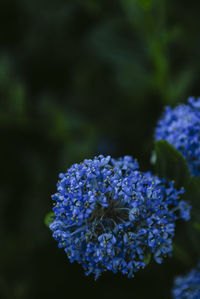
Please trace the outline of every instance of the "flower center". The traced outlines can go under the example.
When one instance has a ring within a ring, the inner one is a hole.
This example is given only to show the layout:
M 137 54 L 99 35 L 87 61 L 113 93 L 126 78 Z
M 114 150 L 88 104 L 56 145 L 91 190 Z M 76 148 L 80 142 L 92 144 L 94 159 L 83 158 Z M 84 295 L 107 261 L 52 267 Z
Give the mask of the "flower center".
M 120 200 L 113 200 L 109 203 L 108 207 L 104 207 L 97 203 L 94 210 L 91 215 L 90 220 L 91 222 L 95 221 L 103 223 L 110 223 L 111 226 L 125 222 L 129 220 L 129 216 L 130 210 L 129 208 L 125 206 L 120 203 Z

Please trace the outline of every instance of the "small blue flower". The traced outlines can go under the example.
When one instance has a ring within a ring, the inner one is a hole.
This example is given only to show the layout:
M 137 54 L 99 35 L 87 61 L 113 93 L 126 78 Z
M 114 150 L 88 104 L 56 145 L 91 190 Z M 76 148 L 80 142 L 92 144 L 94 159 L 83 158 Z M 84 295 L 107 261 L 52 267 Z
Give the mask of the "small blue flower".
M 173 297 L 175 299 L 199 299 L 200 297 L 200 264 L 199 264 L 196 269 L 191 270 L 188 274 L 184 276 L 176 277 L 174 281 L 174 287 L 172 291 Z
M 53 232 L 53 236 L 58 243 L 58 247 L 63 247 L 71 262 L 76 261 L 82 265 L 87 275 L 94 274 L 96 280 L 102 272 L 109 270 L 115 273 L 120 272 L 132 278 L 135 272 L 146 266 L 145 261 L 147 256 L 152 255 L 157 263 L 161 263 L 164 256 L 170 256 L 172 252 L 172 241 L 175 229 L 175 221 L 180 218 L 185 220 L 189 219 L 190 205 L 178 199 L 184 190 L 175 190 L 172 182 L 167 182 L 153 176 L 150 172 L 144 173 L 140 172 L 138 163 L 129 156 L 115 160 L 109 156 L 105 157 L 101 155 L 91 160 L 85 160 L 81 163 L 72 165 L 65 174 L 60 174 L 57 186 L 57 193 L 52 196 L 54 204 L 53 210 L 55 215 L 54 221 L 50 224 L 50 228 Z
M 187 105 L 183 104 L 178 106 L 174 109 L 167 106 L 161 120 L 158 123 L 155 133 L 155 140 L 166 140 L 178 150 L 181 152 L 187 161 L 192 175 L 196 176 L 200 176 L 200 97 L 196 101 L 194 98 L 190 97 Z

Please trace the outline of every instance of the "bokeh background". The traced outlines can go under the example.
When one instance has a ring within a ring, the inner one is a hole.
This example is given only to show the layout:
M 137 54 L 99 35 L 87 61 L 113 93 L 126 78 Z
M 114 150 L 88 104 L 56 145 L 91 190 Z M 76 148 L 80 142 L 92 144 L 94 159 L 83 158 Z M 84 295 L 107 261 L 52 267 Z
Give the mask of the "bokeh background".
M 175 105 L 180 102 L 185 102 L 188 96 L 200 96 L 199 76 L 200 72 L 200 24 L 199 17 L 200 5 L 199 1 L 161 0 L 31 0 L 0 0 L 0 131 L 1 135 L 0 240 L 0 298 L 30 299 L 41 298 L 143 298 L 166 299 L 170 297 L 173 276 L 185 270 L 187 266 L 178 262 L 174 259 L 167 259 L 162 266 L 153 263 L 130 280 L 120 275 L 106 273 L 96 282 L 90 277 L 85 277 L 82 268 L 78 265 L 69 263 L 63 250 L 58 248 L 48 229 L 44 224 L 44 216 L 52 207 L 51 196 L 56 190 L 56 184 L 59 172 L 65 171 L 71 164 L 101 153 L 116 157 L 128 154 L 138 158 L 142 169 L 151 169 L 150 158 L 153 146 L 153 134 L 156 123 L 165 105 Z

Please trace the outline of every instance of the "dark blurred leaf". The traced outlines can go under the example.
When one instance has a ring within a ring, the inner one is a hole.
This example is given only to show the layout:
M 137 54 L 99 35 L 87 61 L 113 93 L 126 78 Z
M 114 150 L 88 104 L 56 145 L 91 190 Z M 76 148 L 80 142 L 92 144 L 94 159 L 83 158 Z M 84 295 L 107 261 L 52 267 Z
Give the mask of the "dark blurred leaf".
M 191 84 L 192 79 L 193 81 L 194 75 L 193 70 L 189 69 L 188 69 L 180 71 L 180 74 L 176 75 L 175 78 L 173 77 L 169 84 L 169 87 L 167 92 L 166 93 L 166 102 L 174 105 L 175 103 L 176 105 L 177 100 L 183 97 L 186 93 L 188 89 Z
M 185 234 L 185 240 L 189 243 L 191 250 L 189 251 L 192 251 L 194 255 L 198 256 L 199 258 L 200 246 L 200 223 L 196 222 L 192 222 L 196 219 L 195 218 L 193 214 L 194 210 L 192 206 L 192 216 L 191 220 L 187 223 Z
M 198 231 L 200 232 L 200 223 L 194 222 L 196 223 L 193 223 L 194 228 Z
M 175 185 L 180 188 L 181 187 L 187 187 L 189 183 L 190 179 L 190 172 L 186 161 L 180 152 L 178 151 L 171 145 L 166 141 L 164 140 L 160 140 L 155 143 L 156 161 L 156 169 L 159 176 L 162 177 L 175 181 Z
M 191 265 L 191 259 L 187 252 L 182 248 L 178 245 L 174 243 L 173 246 L 173 254 L 175 258 L 181 261 L 181 263 L 185 264 L 186 265 Z
M 187 200 L 190 200 L 197 210 L 199 208 L 200 210 L 200 177 L 191 177 L 189 184 L 186 191 L 187 191 L 186 195 Z
M 190 244 L 194 253 L 198 255 L 200 251 L 200 177 L 191 177 L 189 184 L 184 195 L 184 199 L 190 202 L 191 206 L 191 219 L 187 224 L 185 234 L 185 236 Z

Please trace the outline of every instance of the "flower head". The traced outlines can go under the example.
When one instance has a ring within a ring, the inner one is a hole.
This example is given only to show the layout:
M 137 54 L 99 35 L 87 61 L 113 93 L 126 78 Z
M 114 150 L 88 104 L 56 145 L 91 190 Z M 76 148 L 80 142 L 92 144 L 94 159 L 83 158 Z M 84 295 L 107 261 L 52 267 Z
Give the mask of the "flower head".
M 178 277 L 175 278 L 173 292 L 172 290 L 173 298 L 176 299 L 196 299 L 200 298 L 200 264 L 199 264 L 196 269 L 191 270 L 187 275 Z
M 60 179 L 57 185 L 57 193 L 52 196 L 54 203 L 53 209 L 55 217 L 49 228 L 53 231 L 53 236 L 57 241 L 59 247 L 64 247 L 70 261 L 76 261 L 82 265 L 87 274 L 93 273 L 97 279 L 101 273 L 110 270 L 116 273 L 120 271 L 130 277 L 138 270 L 145 267 L 146 258 L 151 254 L 157 262 L 161 263 L 164 256 L 170 256 L 172 251 L 172 239 L 174 235 L 175 220 L 179 218 L 188 219 L 190 206 L 186 203 L 179 200 L 179 196 L 185 191 L 175 189 L 172 182 L 166 182 L 166 186 L 158 177 L 154 177 L 150 172 L 143 173 L 138 170 L 138 163 L 128 156 L 115 160 L 109 156 L 105 157 L 101 155 L 91 160 L 85 160 L 81 163 L 72 165 L 65 174 L 60 174 Z
M 189 97 L 187 105 L 183 104 L 178 106 L 174 109 L 170 107 L 166 107 L 165 111 L 162 118 L 159 122 L 155 132 L 155 137 L 157 141 L 162 139 L 167 141 L 183 154 L 188 163 L 191 173 L 195 176 L 200 176 L 200 97 L 195 102 L 195 98 Z

